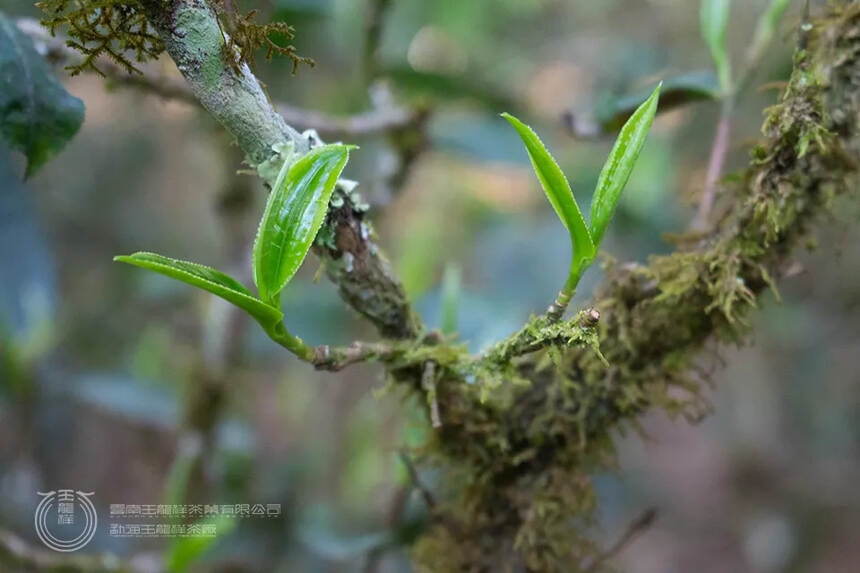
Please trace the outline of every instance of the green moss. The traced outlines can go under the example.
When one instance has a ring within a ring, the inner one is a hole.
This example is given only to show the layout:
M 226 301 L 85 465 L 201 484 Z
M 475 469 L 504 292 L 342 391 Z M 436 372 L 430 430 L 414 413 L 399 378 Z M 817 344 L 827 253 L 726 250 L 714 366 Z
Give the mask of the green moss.
M 804 243 L 811 220 L 825 212 L 835 196 L 855 190 L 860 106 L 856 71 L 860 58 L 860 6 L 853 2 L 816 23 L 806 51 L 798 55 L 790 83 L 780 103 L 768 110 L 764 129 L 765 141 L 754 153 L 752 166 L 724 199 L 731 209 L 718 228 L 704 236 L 686 238 L 683 249 L 671 255 L 652 257 L 647 266 L 608 264 L 606 281 L 593 305 L 602 313 L 598 326 L 585 326 L 576 320 L 550 325 L 541 317 L 532 317 L 521 331 L 494 346 L 479 360 L 442 369 L 436 392 L 443 425 L 421 451 L 426 461 L 446 468 L 445 500 L 436 511 L 436 523 L 413 547 L 419 571 L 515 571 L 578 571 L 599 551 L 589 539 L 596 504 L 589 476 L 615 466 L 614 435 L 637 427 L 637 417 L 647 409 L 658 408 L 696 422 L 712 409 L 707 397 L 707 374 L 697 373 L 694 362 L 708 339 L 741 344 L 749 333 L 749 318 L 762 291 L 774 287 L 774 280 L 793 248 Z
M 68 45 L 82 54 L 85 58 L 78 64 L 72 64 L 66 68 L 74 75 L 86 70 L 91 70 L 104 75 L 97 65 L 97 60 L 104 55 L 129 73 L 141 73 L 134 64 L 157 58 L 164 50 L 163 44 L 148 22 L 139 2 L 135 0 L 44 0 L 36 4 L 45 14 L 42 24 L 48 28 L 53 36 L 59 29 L 69 37 Z
M 69 37 L 68 45 L 84 55 L 82 62 L 67 67 L 73 76 L 87 69 L 104 75 L 97 65 L 99 57 L 107 57 L 129 73 L 141 73 L 136 64 L 155 59 L 164 51 L 164 44 L 148 20 L 141 0 L 43 0 L 37 4 L 46 15 L 42 22 L 54 35 L 59 29 Z M 300 64 L 315 65 L 311 59 L 298 55 L 294 46 L 277 44 L 271 37 L 278 36 L 291 40 L 294 36 L 294 28 L 283 22 L 255 24 L 256 9 L 243 15 L 233 4 L 233 0 L 213 0 L 209 3 L 217 15 L 217 23 L 198 16 L 193 9 L 182 10 L 182 3 L 175 3 L 168 0 L 155 0 L 163 2 L 165 11 L 175 4 L 177 16 L 177 27 L 192 35 L 199 32 L 200 39 L 205 40 L 211 34 L 202 28 L 211 25 L 219 26 L 219 35 L 226 39 L 222 56 L 230 65 L 237 67 L 245 63 L 254 68 L 254 51 L 265 48 L 267 60 L 276 55 L 288 57 L 292 61 L 294 74 Z M 209 66 L 210 76 L 216 72 L 215 66 Z

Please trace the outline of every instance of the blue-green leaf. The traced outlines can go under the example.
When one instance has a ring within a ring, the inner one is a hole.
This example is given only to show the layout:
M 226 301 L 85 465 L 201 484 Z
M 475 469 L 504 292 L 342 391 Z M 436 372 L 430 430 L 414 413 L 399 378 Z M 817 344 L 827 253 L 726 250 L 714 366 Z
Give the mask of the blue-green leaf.
M 659 101 L 661 83 L 651 95 L 634 113 L 623 127 L 601 172 L 591 204 L 590 231 L 594 244 L 599 246 L 617 205 L 620 196 L 630 177 L 654 119 Z
M 731 90 L 731 76 L 730 65 L 726 45 L 726 37 L 731 5 L 731 0 L 702 0 L 700 12 L 702 35 L 712 55 L 720 82 L 721 87 L 725 94 Z
M 502 114 L 513 126 L 517 131 L 525 145 L 532 164 L 544 191 L 553 207 L 570 234 L 574 253 L 574 260 L 580 261 L 593 258 L 595 249 L 590 234 L 567 179 L 558 165 L 538 136 L 532 129 L 510 114 Z
M 257 299 L 240 283 L 231 277 L 212 268 L 190 262 L 169 258 L 153 253 L 140 252 L 127 256 L 116 256 L 114 260 L 154 271 L 207 291 L 220 297 L 243 309 L 268 329 L 279 323 L 284 318 L 280 310 Z
M 23 152 L 27 159 L 26 176 L 30 176 L 65 146 L 67 142 L 78 130 L 84 118 L 84 107 L 81 100 L 69 94 L 56 78 L 48 65 L 36 51 L 29 37 L 20 31 L 11 20 L 0 13 L 0 135 L 13 149 Z
M 334 187 L 347 162 L 350 146 L 336 144 L 317 147 L 290 165 L 285 164 L 281 170 L 270 194 L 256 237 L 253 254 L 254 279 L 263 300 L 276 305 L 278 295 L 298 270 L 323 222 Z

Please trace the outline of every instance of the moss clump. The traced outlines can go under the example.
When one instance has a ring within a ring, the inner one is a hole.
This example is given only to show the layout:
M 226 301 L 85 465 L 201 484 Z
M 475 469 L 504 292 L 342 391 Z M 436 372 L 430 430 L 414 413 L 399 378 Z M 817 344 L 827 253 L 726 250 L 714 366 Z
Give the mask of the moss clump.
M 45 14 L 42 24 L 54 34 L 59 30 L 68 35 L 67 45 L 84 55 L 81 62 L 66 66 L 72 75 L 88 70 L 104 75 L 98 66 L 99 57 L 107 57 L 128 73 L 141 73 L 137 65 L 157 58 L 164 50 L 164 43 L 147 20 L 141 0 L 43 0 L 37 4 Z M 314 65 L 313 60 L 298 55 L 294 46 L 275 42 L 271 37 L 278 35 L 290 41 L 294 36 L 294 28 L 283 22 L 261 24 L 255 23 L 256 9 L 243 15 L 236 7 L 233 0 L 209 0 L 225 38 L 223 54 L 226 61 L 235 68 L 245 63 L 254 68 L 254 54 L 257 49 L 265 49 L 267 61 L 275 55 L 291 58 L 294 74 L 300 64 Z M 169 10 L 173 0 L 160 0 Z
M 292 74 L 296 73 L 299 65 L 304 64 L 314 67 L 315 63 L 312 59 L 298 55 L 295 47 L 289 44 L 281 45 L 273 40 L 271 36 L 279 36 L 289 41 L 294 39 L 294 28 L 284 22 L 274 22 L 266 24 L 256 24 L 257 10 L 252 10 L 243 15 L 237 8 L 232 0 L 213 0 L 219 23 L 226 32 L 227 42 L 225 51 L 229 54 L 238 54 L 238 58 L 232 56 L 228 61 L 234 66 L 238 66 L 243 62 L 247 63 L 251 69 L 255 69 L 254 53 L 258 49 L 266 49 L 265 60 L 270 60 L 276 55 L 287 57 L 292 61 Z
M 164 49 L 163 43 L 148 23 L 139 3 L 135 0 L 44 0 L 36 4 L 46 13 L 42 23 L 54 35 L 59 28 L 69 37 L 67 45 L 82 54 L 85 58 L 79 63 L 66 66 L 72 75 L 88 70 L 104 75 L 97 65 L 98 58 L 105 56 L 129 73 L 140 72 L 134 64 L 157 58 Z

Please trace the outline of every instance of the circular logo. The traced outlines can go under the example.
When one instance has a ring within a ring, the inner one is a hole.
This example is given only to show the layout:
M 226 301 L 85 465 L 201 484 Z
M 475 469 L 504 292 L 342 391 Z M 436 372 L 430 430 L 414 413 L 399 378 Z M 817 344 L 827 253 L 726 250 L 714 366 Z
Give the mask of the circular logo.
M 48 547 L 59 552 L 73 552 L 86 546 L 94 537 L 98 521 L 96 510 L 89 498 L 94 492 L 86 493 L 76 490 L 64 489 L 45 493 L 37 492 L 42 498 L 35 511 L 35 530 L 40 540 Z

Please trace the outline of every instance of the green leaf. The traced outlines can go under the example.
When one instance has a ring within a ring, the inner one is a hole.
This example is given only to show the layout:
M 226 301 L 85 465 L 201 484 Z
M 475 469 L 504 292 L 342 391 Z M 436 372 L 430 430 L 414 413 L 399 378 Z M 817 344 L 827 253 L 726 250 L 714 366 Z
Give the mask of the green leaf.
M 614 213 L 620 196 L 630 177 L 654 119 L 659 101 L 662 84 L 656 88 L 648 99 L 640 106 L 623 127 L 601 172 L 591 204 L 590 231 L 595 245 L 600 245 L 606 229 Z
M 277 305 L 277 296 L 298 270 L 323 222 L 334 187 L 348 160 L 349 146 L 336 144 L 317 147 L 290 165 L 284 164 L 270 194 L 258 231 L 253 250 L 254 279 L 263 300 Z
M 778 25 L 791 0 L 771 0 L 766 10 L 761 16 L 758 21 L 748 55 L 748 62 L 756 63 L 772 40 L 777 30 Z
M 559 217 L 569 232 L 573 247 L 574 261 L 581 261 L 590 259 L 594 256 L 595 248 L 590 234 L 567 179 L 556 162 L 535 132 L 529 127 L 513 116 L 507 113 L 501 115 L 508 120 L 518 132 L 526 147 L 534 169 L 545 193 Z
M 49 66 L 36 51 L 30 39 L 18 29 L 12 21 L 0 13 L 0 135 L 13 149 L 23 152 L 27 158 L 26 177 L 32 175 L 66 144 L 77 132 L 84 118 L 84 107 L 82 101 L 67 92 L 53 74 Z
M 700 13 L 701 21 L 702 35 L 712 55 L 723 92 L 728 93 L 731 88 L 731 77 L 730 64 L 726 47 L 726 35 L 731 5 L 731 0 L 702 0 Z
M 267 329 L 281 322 L 283 316 L 280 310 L 257 299 L 240 283 L 231 277 L 212 268 L 190 262 L 178 260 L 147 252 L 139 252 L 128 256 L 116 256 L 114 260 L 154 271 L 207 291 L 220 297 L 243 309 Z
M 183 537 L 176 538 L 172 541 L 165 557 L 165 565 L 168 572 L 175 573 L 180 573 L 188 571 L 193 563 L 200 559 L 220 539 L 228 535 L 236 528 L 239 518 L 222 515 L 206 518 L 193 524 L 201 528 L 200 534 L 187 534 Z M 205 526 L 214 528 L 214 533 L 204 533 L 202 530 Z
M 621 95 L 610 95 L 603 97 L 592 112 L 579 113 L 569 112 L 565 114 L 565 120 L 574 137 L 586 139 L 599 137 L 612 133 L 617 133 L 630 118 L 636 110 L 653 92 L 654 83 L 644 89 Z M 694 71 L 666 78 L 663 82 L 657 114 L 661 114 L 696 102 L 719 100 L 721 93 L 719 81 L 714 72 L 710 69 Z

